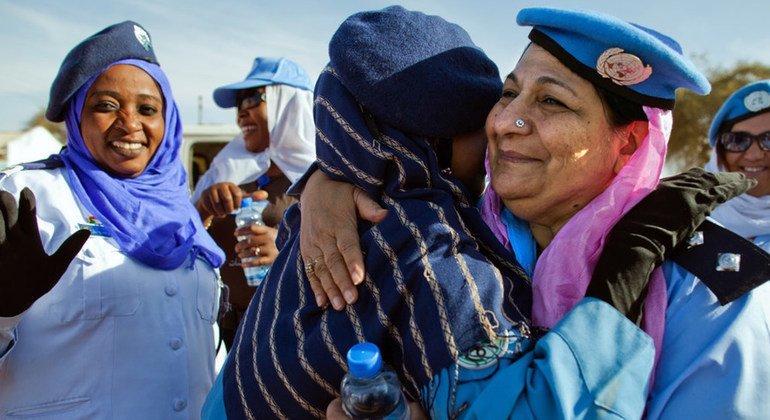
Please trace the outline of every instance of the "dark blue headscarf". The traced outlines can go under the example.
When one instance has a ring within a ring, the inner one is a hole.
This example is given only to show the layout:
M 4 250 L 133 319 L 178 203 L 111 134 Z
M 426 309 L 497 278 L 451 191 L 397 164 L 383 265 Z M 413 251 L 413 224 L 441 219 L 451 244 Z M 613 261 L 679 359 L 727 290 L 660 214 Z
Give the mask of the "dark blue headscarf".
M 221 266 L 225 256 L 203 227 L 199 215 L 191 203 L 185 172 L 178 154 L 182 143 L 182 127 L 177 106 L 174 100 L 168 80 L 159 65 L 136 59 L 125 59 L 113 63 L 89 79 L 71 98 L 65 120 L 68 138 L 67 146 L 59 156 L 65 164 L 70 185 L 78 199 L 89 212 L 100 222 L 104 224 L 123 252 L 151 267 L 167 270 L 178 268 L 188 259 L 201 255 L 213 267 Z M 128 64 L 142 69 L 156 81 L 164 98 L 165 131 L 160 146 L 144 171 L 136 178 L 120 178 L 107 173 L 94 159 L 84 143 L 80 130 L 82 110 L 88 90 L 100 74 L 108 68 L 119 64 Z
M 435 151 L 426 137 L 410 135 L 377 119 L 380 136 L 372 135 L 360 105 L 330 67 L 321 74 L 315 92 L 316 147 L 320 169 L 333 178 L 356 184 L 389 211 L 387 218 L 377 225 L 362 224 L 359 230 L 367 270 L 365 282 L 359 287 L 360 299 L 343 312 L 318 308 L 304 271 L 299 248 L 300 209 L 295 205 L 287 211 L 278 238 L 281 251 L 265 281 L 257 291 L 244 318 L 225 367 L 224 378 L 225 404 L 229 418 L 323 417 L 327 404 L 338 395 L 340 382 L 346 370 L 345 354 L 352 345 L 366 340 L 380 346 L 385 361 L 395 368 L 408 394 L 415 399 L 424 385 L 474 345 L 513 328 L 526 329 L 531 302 L 531 287 L 526 275 L 481 219 L 478 211 L 466 198 L 463 186 L 455 178 L 441 173 Z

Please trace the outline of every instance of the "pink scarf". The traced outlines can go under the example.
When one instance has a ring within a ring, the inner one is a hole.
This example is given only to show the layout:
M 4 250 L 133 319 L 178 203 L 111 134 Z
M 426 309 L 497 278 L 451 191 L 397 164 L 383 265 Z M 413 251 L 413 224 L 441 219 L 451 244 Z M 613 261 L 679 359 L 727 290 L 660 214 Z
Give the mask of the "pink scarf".
M 662 109 L 643 107 L 649 121 L 649 133 L 632 157 L 611 183 L 609 187 L 575 215 L 570 220 L 557 234 L 538 259 L 533 278 L 533 324 L 550 329 L 583 298 L 598 259 L 603 249 L 606 236 L 618 220 L 645 196 L 657 186 L 663 166 L 672 124 L 671 112 Z M 667 304 L 666 284 L 661 269 L 657 268 L 653 273 L 645 302 L 643 330 L 652 337 L 656 348 L 656 363 L 660 353 L 665 325 L 665 315 Z M 502 201 L 490 186 L 487 191 L 482 206 L 482 216 L 499 240 L 510 249 L 510 242 L 506 228 L 501 219 Z M 487 172 L 490 168 L 487 160 Z

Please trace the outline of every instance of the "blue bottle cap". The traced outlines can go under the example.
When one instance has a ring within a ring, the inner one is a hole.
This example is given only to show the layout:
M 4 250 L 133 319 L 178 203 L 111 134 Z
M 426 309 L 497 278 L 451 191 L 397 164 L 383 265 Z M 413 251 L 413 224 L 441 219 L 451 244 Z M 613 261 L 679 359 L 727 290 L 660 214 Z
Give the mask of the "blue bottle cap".
M 241 204 L 241 208 L 250 207 L 253 201 L 253 198 L 249 196 L 250 197 L 246 197 L 242 198 Z
M 367 378 L 375 376 L 381 372 L 382 364 L 382 358 L 378 347 L 374 343 L 364 342 L 352 346 L 347 353 L 348 368 L 351 375 L 360 378 Z

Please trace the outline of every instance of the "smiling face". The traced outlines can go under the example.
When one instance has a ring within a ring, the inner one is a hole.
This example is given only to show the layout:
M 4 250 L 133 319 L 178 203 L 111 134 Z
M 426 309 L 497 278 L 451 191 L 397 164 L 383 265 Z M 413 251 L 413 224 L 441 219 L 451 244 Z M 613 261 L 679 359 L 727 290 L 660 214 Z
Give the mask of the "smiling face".
M 748 194 L 758 197 L 770 194 L 770 151 L 762 151 L 755 140 L 746 152 L 727 152 L 721 147 L 720 151 L 724 164 L 726 170 L 732 172 L 740 172 L 746 175 L 746 177 L 756 179 L 758 182 L 757 186 L 748 191 Z M 730 131 L 737 132 L 745 132 L 755 135 L 770 131 L 770 112 L 766 112 L 761 114 L 734 124 Z
M 164 104 L 160 89 L 152 77 L 139 68 L 129 65 L 115 65 L 104 71 L 95 81 L 87 93 L 82 112 L 80 130 L 86 147 L 98 164 L 106 171 L 118 177 L 133 178 L 141 174 L 148 165 L 162 141 L 165 129 L 164 116 Z
M 253 98 L 257 95 L 266 93 L 264 87 L 246 90 L 239 93 L 237 102 L 238 106 L 237 123 L 242 132 L 247 150 L 253 153 L 258 153 L 264 151 L 269 145 L 269 136 L 267 110 L 267 105 L 265 101 L 254 101 L 249 99 L 243 102 L 243 98 Z
M 619 130 L 613 129 L 608 122 L 602 101 L 591 83 L 575 74 L 544 49 L 532 43 L 504 84 L 502 96 L 487 118 L 486 129 L 488 139 L 492 186 L 512 213 L 536 227 L 541 226 L 555 234 L 571 217 L 605 189 L 630 156 L 628 152 L 620 153 L 628 146 Z M 523 127 L 516 124 L 518 119 L 525 121 Z

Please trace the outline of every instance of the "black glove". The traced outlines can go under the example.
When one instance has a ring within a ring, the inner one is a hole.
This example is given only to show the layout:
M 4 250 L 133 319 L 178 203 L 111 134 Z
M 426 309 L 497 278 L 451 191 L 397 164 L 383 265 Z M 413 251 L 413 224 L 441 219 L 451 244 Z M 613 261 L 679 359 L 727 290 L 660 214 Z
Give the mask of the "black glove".
M 0 317 L 10 317 L 20 314 L 30 307 L 35 301 L 53 288 L 91 234 L 88 230 L 80 230 L 69 237 L 52 256 L 47 255 L 41 242 L 36 215 L 36 203 L 34 195 L 27 187 L 21 191 L 18 208 L 13 195 L 5 191 L 0 192 Z
M 693 168 L 686 172 L 661 180 L 659 186 L 618 221 L 609 234 L 585 295 L 605 300 L 638 325 L 641 325 L 643 304 L 652 271 L 683 241 L 689 239 L 697 228 L 717 205 L 743 193 L 755 185 L 755 181 L 747 179 L 740 173 L 710 173 L 698 168 Z

